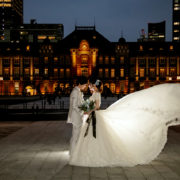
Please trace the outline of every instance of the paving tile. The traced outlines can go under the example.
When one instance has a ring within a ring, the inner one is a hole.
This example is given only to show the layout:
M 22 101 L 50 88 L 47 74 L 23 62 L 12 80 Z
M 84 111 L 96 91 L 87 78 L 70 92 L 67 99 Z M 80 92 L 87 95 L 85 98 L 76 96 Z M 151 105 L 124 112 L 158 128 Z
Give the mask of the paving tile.
M 89 180 L 90 178 L 88 174 L 83 174 L 85 175 L 81 174 L 73 174 L 72 176 L 72 180 Z
M 15 179 L 17 180 L 35 180 L 35 178 L 29 177 L 25 176 L 27 177 L 19 177 Z
M 69 165 L 67 165 L 65 166 L 55 174 L 54 178 L 69 178 L 69 180 L 72 176 L 72 171 L 73 167 Z
M 126 176 L 124 175 L 110 175 L 109 178 L 109 180 L 128 180 Z
M 48 176 L 43 174 L 38 174 L 35 178 L 35 180 L 51 180 L 52 178 L 52 176 Z
M 109 180 L 108 177 L 90 177 L 90 180 Z
M 103 178 L 107 177 L 107 172 L 106 168 L 90 168 L 90 177 L 96 178 L 94 177 L 99 178 Z
M 0 174 L 0 180 L 15 180 L 17 176 L 17 174 L 1 173 L 3 174 Z
M 169 168 L 180 177 L 180 161 L 178 164 L 177 161 L 175 161 L 175 162 L 167 164 L 168 169 Z
M 141 179 L 144 178 L 144 177 L 140 170 L 138 169 L 140 168 L 135 167 L 131 167 L 129 168 L 123 168 L 124 171 L 126 176 L 129 178 L 127 179 L 131 179 L 136 177 L 140 179 L 141 177 Z
M 54 177 L 50 180 L 71 180 L 71 178 L 59 177 Z
M 108 175 L 119 175 L 124 174 L 124 172 L 122 168 L 120 167 L 108 167 L 107 170 Z
M 84 175 L 88 175 L 89 177 L 90 172 L 90 168 L 89 167 L 85 167 L 73 166 L 73 172 L 72 170 L 73 174 Z
M 165 178 L 166 179 L 174 179 L 172 180 L 178 179 L 176 180 L 180 179 L 180 175 L 179 177 L 176 173 L 172 172 L 165 172 L 161 173 L 161 176 Z
M 146 180 L 165 180 L 165 178 L 159 174 L 155 174 L 151 175 L 150 174 L 147 178 L 146 176 Z
M 128 180 L 148 180 L 146 178 L 142 176 L 142 177 L 135 176 L 133 177 L 128 177 Z
M 69 156 L 68 155 L 69 141 L 71 134 L 71 126 L 68 126 L 65 121 L 42 121 L 31 124 L 0 140 L 0 180 L 77 180 L 130 180 L 139 180 L 143 179 L 150 180 L 165 180 L 163 179 L 173 180 L 180 179 L 180 133 L 174 133 L 171 129 L 168 137 L 168 141 L 163 152 L 153 161 L 148 165 L 144 165 L 127 168 L 125 167 L 117 167 L 95 168 L 72 166 L 68 165 Z

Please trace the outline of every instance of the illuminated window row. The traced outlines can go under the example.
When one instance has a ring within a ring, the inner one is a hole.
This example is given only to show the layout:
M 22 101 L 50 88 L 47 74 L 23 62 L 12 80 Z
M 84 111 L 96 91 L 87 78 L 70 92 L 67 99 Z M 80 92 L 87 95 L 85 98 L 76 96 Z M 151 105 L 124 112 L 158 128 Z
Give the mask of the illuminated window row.
M 180 22 L 174 22 L 174 25 L 180 25 Z
M 115 78 L 115 69 L 113 68 L 114 69 L 110 69 L 110 71 L 109 70 L 108 68 L 105 68 L 104 72 L 104 76 L 105 78 L 109 78 L 109 73 L 110 72 L 110 76 L 111 78 Z M 103 78 L 103 70 L 101 67 L 99 70 L 99 77 L 102 78 Z M 124 70 L 122 67 L 120 70 L 120 77 L 124 77 Z
M 107 55 L 104 59 L 105 61 L 104 60 L 105 64 L 109 64 L 109 60 L 111 60 L 111 64 L 115 64 L 115 57 L 113 57 L 109 58 Z M 103 56 L 100 56 L 99 59 L 99 64 L 103 64 Z
M 142 45 L 139 46 L 139 51 L 143 51 L 144 49 Z M 171 50 L 173 50 L 173 46 L 171 44 L 169 48 Z M 149 48 L 150 51 L 154 50 L 152 49 L 154 48 Z M 160 50 L 164 50 L 161 46 L 160 49 Z M 164 37 L 163 35 L 162 37 Z
M 164 38 L 166 36 L 162 35 L 159 35 L 159 38 Z
M 174 40 L 179 40 L 179 37 L 174 37 Z
M 11 4 L 3 3 L 2 4 L 1 2 L 0 7 L 11 7 Z
M 0 0 L 0 2 L 12 2 L 12 0 Z
M 57 38 L 55 36 L 51 36 L 39 35 L 38 38 L 38 40 L 45 40 L 47 38 L 50 40 L 55 40 Z
M 175 12 L 176 11 L 180 10 L 180 7 L 174 7 Z
M 154 68 L 150 68 L 149 71 L 149 77 L 154 78 L 156 77 L 156 69 Z M 158 75 L 162 78 L 165 78 L 167 72 L 165 68 L 160 68 L 160 72 L 159 70 L 160 74 Z M 176 69 L 177 68 L 170 68 L 169 72 L 170 74 L 168 75 L 172 76 L 176 76 L 176 72 L 177 74 Z M 141 78 L 145 77 L 145 68 L 140 68 L 139 71 L 139 75 Z

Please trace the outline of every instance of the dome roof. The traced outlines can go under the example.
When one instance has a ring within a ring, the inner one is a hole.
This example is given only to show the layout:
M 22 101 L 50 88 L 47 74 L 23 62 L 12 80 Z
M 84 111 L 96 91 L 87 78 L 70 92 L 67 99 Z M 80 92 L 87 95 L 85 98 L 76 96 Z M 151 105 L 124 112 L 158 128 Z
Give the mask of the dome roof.
M 121 37 L 120 39 L 119 37 L 119 43 L 125 43 L 126 42 L 125 38 Z

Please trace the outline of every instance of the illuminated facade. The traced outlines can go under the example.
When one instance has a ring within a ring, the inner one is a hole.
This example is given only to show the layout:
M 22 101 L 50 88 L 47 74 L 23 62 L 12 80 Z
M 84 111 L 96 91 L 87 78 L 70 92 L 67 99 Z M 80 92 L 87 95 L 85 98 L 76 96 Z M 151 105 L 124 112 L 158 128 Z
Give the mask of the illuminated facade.
M 0 95 L 20 95 L 27 94 L 32 95 L 50 93 L 54 93 L 58 88 L 69 94 L 75 82 L 77 76 L 83 75 L 88 77 L 92 75 L 102 80 L 104 88 L 106 87 L 110 89 L 113 94 L 125 94 L 133 92 L 137 90 L 147 88 L 157 84 L 171 82 L 180 83 L 180 44 L 176 42 L 127 42 L 121 37 L 118 42 L 109 42 L 106 38 L 96 31 L 95 27 L 76 27 L 74 31 L 62 40 L 57 42 L 51 42 L 48 38 L 42 43 L 0 43 Z
M 163 22 L 155 23 L 148 23 L 148 41 L 165 41 L 165 21 L 161 21 Z
M 18 25 L 23 24 L 23 0 L 0 0 L 0 34 L 0 41 L 9 41 L 10 39 L 10 29 Z
M 173 0 L 173 22 L 172 20 L 173 24 L 173 41 L 179 42 L 180 40 L 180 0 Z

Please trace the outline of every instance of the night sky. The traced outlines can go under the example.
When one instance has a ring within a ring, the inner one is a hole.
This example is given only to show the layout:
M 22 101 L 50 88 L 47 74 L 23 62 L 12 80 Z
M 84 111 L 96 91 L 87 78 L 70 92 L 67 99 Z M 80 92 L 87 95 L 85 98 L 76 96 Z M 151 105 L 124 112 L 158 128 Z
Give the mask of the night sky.
M 96 28 L 98 32 L 99 32 L 111 41 L 117 41 L 121 36 L 122 32 L 127 41 L 136 41 L 139 36 L 141 29 L 144 28 L 147 35 L 148 32 L 147 27 L 147 23 L 152 22 L 158 22 L 166 20 L 166 41 L 172 41 L 172 0 L 24 0 L 24 22 L 29 23 L 30 19 L 37 19 L 37 23 L 59 23 L 64 25 L 64 36 L 66 36 L 74 30 L 75 23 L 80 26 L 82 25 L 85 26 L 94 25 L 94 18 L 95 20 Z

